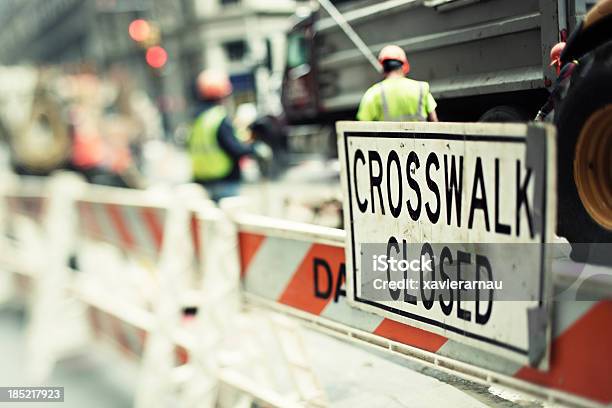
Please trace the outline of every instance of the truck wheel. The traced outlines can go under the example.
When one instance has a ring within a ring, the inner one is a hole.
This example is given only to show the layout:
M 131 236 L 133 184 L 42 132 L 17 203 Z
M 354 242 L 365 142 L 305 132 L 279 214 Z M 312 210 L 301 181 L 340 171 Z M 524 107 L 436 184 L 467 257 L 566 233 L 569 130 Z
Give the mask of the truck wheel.
M 489 122 L 506 123 L 525 122 L 529 120 L 526 114 L 519 108 L 511 106 L 502 105 L 491 108 L 487 111 L 479 118 L 479 122 Z
M 558 132 L 558 234 L 567 238 L 573 246 L 571 257 L 578 261 L 587 261 L 595 263 L 612 264 L 612 254 L 602 245 L 593 245 L 597 243 L 612 243 L 612 140 L 612 42 L 598 48 L 578 66 L 572 76 L 570 88 L 557 113 L 555 120 Z

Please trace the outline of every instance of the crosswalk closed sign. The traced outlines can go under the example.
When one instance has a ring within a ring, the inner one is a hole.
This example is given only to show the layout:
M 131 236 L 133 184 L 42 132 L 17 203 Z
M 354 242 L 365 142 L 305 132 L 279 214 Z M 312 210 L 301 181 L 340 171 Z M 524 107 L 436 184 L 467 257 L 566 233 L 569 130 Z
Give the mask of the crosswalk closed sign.
M 555 132 L 551 126 L 510 124 L 378 123 L 355 122 L 339 122 L 337 126 L 344 196 L 345 228 L 347 232 L 346 256 L 347 294 L 353 306 L 493 352 L 513 360 L 542 367 L 547 365 L 550 305 L 550 263 L 551 249 L 544 244 L 552 242 L 555 224 Z

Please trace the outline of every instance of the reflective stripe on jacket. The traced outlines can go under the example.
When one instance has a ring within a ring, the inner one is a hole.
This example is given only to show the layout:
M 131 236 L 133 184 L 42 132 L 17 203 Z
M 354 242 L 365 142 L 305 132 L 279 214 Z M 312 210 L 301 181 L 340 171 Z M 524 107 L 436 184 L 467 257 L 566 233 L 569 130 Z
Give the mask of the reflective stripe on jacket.
M 233 162 L 230 156 L 219 146 L 218 139 L 218 131 L 221 124 L 227 115 L 223 106 L 214 106 L 201 114 L 196 120 L 193 126 L 189 140 L 189 151 L 192 162 L 193 175 L 196 180 L 205 181 L 209 181 L 221 179 L 227 176 L 231 171 L 233 166 Z

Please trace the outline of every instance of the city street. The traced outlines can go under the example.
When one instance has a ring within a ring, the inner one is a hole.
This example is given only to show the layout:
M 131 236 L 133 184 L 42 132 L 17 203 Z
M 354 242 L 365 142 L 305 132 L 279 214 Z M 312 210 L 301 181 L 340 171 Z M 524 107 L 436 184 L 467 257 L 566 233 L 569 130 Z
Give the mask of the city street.
M 372 408 L 403 407 L 602 408 L 612 404 L 612 0 L 0 0 L 0 406 L 124 408 Z

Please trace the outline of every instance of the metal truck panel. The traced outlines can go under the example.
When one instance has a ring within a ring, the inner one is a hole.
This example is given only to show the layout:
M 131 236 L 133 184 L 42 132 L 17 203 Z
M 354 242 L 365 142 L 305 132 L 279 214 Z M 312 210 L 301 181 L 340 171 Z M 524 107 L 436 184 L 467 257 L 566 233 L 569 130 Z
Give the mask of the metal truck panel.
M 559 38 L 558 2 L 549 0 L 483 0 L 470 2 L 452 1 L 432 2 L 391 0 L 384 2 L 361 3 L 342 10 L 346 19 L 375 54 L 387 43 L 396 43 L 406 50 L 412 67 L 410 77 L 430 82 L 432 91 L 438 99 L 544 88 L 546 78 L 553 78 L 554 73 L 548 66 L 548 50 Z M 367 88 L 381 78 L 331 18 L 322 17 L 315 25 L 315 46 L 318 65 L 320 108 L 324 111 L 354 109 Z

